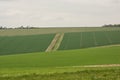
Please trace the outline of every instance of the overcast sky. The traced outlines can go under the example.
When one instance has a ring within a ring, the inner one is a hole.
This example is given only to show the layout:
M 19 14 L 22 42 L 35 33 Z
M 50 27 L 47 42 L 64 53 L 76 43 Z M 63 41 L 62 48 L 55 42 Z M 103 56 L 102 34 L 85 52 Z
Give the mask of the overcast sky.
M 29 25 L 30 26 L 54 26 L 69 27 L 76 26 L 74 27 L 83 26 L 100 26 L 104 24 L 116 24 L 120 23 L 120 0 L 0 0 L 0 25 L 2 26 L 13 27 L 17 27 L 22 25 L 25 26 Z

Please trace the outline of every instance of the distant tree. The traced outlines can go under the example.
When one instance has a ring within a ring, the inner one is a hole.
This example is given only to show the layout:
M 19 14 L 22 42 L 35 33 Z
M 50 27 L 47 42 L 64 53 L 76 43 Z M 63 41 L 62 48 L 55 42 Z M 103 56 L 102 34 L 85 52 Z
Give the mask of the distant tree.
M 120 27 L 120 24 L 112 24 L 106 25 L 106 24 L 101 27 Z
M 1 27 L 0 25 L 0 29 L 3 29 L 2 25 Z

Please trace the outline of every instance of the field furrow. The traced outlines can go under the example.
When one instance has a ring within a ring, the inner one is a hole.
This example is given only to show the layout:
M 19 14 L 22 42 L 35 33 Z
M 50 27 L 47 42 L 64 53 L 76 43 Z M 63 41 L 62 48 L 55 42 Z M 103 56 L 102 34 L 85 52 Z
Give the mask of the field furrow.
M 0 37 L 0 55 L 13 54 L 25 53 L 34 52 L 44 52 L 47 48 L 51 42 L 54 37 L 55 34 L 47 34 L 43 35 L 36 35 L 22 36 L 13 36 L 7 37 L 9 36 Z
M 59 48 L 60 49 L 64 49 L 62 50 L 67 49 L 79 49 L 80 47 L 80 37 L 81 33 L 76 33 L 70 34 L 72 33 L 66 33 L 64 38 L 63 39 L 63 40 Z
M 120 38 L 119 34 L 120 36 L 120 31 L 95 31 L 91 32 L 78 32 L 70 33 L 66 33 L 63 39 L 62 43 L 59 48 L 59 50 L 63 50 L 74 49 L 79 49 L 83 48 L 96 47 L 100 46 L 111 45 L 120 44 Z
M 109 45 L 109 42 L 107 38 L 103 32 L 95 32 L 96 42 L 97 42 L 97 46 Z
M 82 36 L 82 42 L 83 46 L 80 48 L 86 48 L 96 46 L 94 45 L 94 41 L 93 34 L 90 32 L 83 32 L 83 36 L 82 34 L 83 38 Z

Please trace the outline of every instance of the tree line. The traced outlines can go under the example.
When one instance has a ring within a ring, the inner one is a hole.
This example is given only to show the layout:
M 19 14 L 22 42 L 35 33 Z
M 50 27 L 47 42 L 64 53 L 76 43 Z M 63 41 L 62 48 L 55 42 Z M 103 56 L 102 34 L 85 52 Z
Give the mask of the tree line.
M 109 24 L 108 25 L 104 25 L 101 27 L 120 27 L 120 24 Z
M 5 26 L 0 26 L 0 29 L 39 29 L 39 27 L 35 27 L 25 26 L 27 27 L 23 26 L 13 28 L 3 27 Z
M 22 26 L 13 28 L 3 27 L 5 26 L 0 26 L 0 30 L 3 29 L 39 29 L 41 27 L 34 27 L 26 26 Z M 120 24 L 106 24 L 101 27 L 120 27 Z

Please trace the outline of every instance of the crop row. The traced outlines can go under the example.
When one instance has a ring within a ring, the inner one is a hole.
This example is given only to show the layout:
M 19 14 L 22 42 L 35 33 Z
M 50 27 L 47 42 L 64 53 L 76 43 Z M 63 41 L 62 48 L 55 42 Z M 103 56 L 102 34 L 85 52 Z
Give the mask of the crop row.
M 45 34 L 43 35 L 35 35 L 21 36 L 10 36 L 12 37 L 8 36 L 10 37 L 6 36 L 0 37 L 0 55 L 5 54 L 3 55 L 8 54 L 12 54 L 21 53 L 36 52 L 41 52 L 45 51 L 51 42 L 55 35 L 56 34 Z
M 59 50 L 76 49 L 84 48 L 93 47 L 100 46 L 109 45 L 120 44 L 120 31 L 96 31 L 92 32 L 80 32 L 70 33 L 66 33 L 61 44 L 59 48 Z

